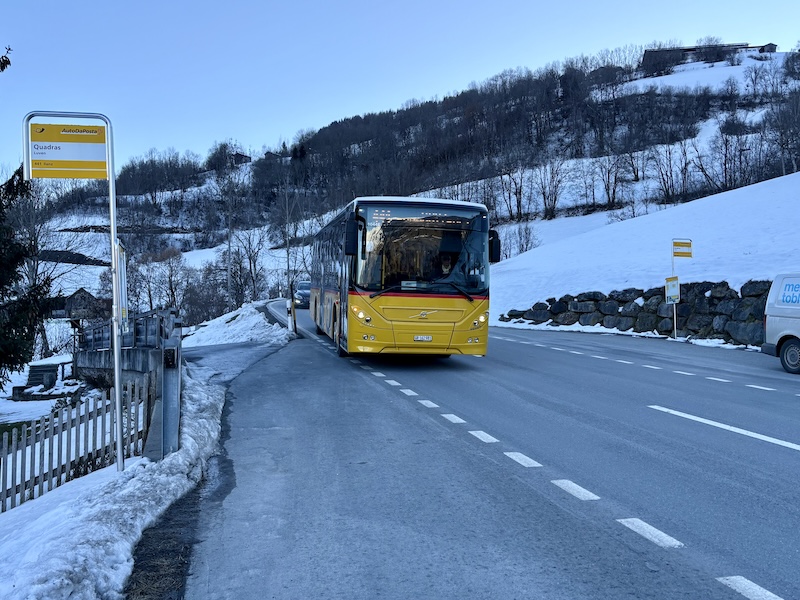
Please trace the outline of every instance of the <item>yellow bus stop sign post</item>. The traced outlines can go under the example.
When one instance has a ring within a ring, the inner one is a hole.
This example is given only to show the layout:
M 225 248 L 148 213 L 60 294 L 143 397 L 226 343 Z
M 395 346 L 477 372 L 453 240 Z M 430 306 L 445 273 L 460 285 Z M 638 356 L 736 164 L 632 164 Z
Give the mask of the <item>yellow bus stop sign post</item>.
M 121 355 L 122 296 L 120 270 L 120 248 L 117 238 L 115 180 L 112 127 L 109 118 L 99 113 L 81 113 L 41 111 L 27 113 L 23 121 L 24 179 L 42 178 L 107 179 L 109 191 L 111 255 L 112 262 L 113 328 L 112 343 L 114 356 L 116 459 L 118 471 L 124 470 L 122 406 Z M 89 121 L 89 125 L 75 123 Z M 49 122 L 40 122 L 46 118 Z
M 673 305 L 673 337 L 677 340 L 677 305 L 680 301 L 680 290 L 678 278 L 675 274 L 675 258 L 692 258 L 693 254 L 692 249 L 692 239 L 672 239 L 672 277 L 666 278 L 665 293 L 666 302 Z
M 76 125 L 31 123 L 29 133 L 30 178 L 55 178 L 108 179 L 106 129 L 105 125 Z

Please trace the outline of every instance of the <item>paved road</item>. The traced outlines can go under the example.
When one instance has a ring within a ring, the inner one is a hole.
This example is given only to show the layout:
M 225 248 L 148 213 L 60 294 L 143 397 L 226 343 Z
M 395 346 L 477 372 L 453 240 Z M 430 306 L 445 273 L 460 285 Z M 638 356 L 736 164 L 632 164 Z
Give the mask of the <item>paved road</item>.
M 202 503 L 185 597 L 189 598 L 800 598 L 800 512 L 797 507 L 797 474 L 800 470 L 800 402 L 797 379 L 785 374 L 775 360 L 755 353 L 698 347 L 662 340 L 500 329 L 492 331 L 489 356 L 445 359 L 339 359 L 329 341 L 310 335 L 259 361 L 230 383 L 219 493 Z

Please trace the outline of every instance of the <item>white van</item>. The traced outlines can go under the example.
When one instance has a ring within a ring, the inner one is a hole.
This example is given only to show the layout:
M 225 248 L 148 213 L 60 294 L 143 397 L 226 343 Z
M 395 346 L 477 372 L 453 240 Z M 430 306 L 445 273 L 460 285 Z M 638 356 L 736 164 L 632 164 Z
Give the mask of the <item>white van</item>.
M 765 342 L 761 348 L 761 352 L 774 356 L 779 356 L 783 367 L 789 373 L 800 374 L 800 273 L 777 275 L 773 282 L 769 292 L 765 313 Z

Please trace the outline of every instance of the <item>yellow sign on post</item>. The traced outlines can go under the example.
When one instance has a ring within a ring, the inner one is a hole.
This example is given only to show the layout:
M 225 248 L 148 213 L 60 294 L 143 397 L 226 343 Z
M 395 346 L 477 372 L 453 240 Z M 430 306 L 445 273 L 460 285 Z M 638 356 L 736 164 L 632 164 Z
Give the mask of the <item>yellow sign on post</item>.
M 665 292 L 667 304 L 676 304 L 680 302 L 680 288 L 678 276 L 666 277 Z
M 30 178 L 55 178 L 108 179 L 106 140 L 106 129 L 104 125 L 79 125 L 30 123 L 29 141 Z
M 673 239 L 673 257 L 692 258 L 692 240 L 683 240 Z
M 113 309 L 113 339 L 115 412 L 118 417 L 114 426 L 116 441 L 117 469 L 124 470 L 124 452 L 123 441 L 125 434 L 123 423 L 122 385 L 121 334 L 122 315 L 119 247 L 117 243 L 116 200 L 114 169 L 112 125 L 108 117 L 99 113 L 84 113 L 52 111 L 34 111 L 27 114 L 23 121 L 24 180 L 34 178 L 108 179 Z M 102 121 L 103 125 L 73 125 L 77 120 Z M 33 123 L 34 119 L 57 119 L 60 123 Z

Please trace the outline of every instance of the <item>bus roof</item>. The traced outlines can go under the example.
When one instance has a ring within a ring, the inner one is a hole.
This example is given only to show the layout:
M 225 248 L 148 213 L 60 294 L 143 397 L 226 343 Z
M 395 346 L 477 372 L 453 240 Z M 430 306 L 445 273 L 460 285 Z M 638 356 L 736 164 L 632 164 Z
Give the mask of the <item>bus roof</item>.
M 419 197 L 381 196 L 367 196 L 356 198 L 348 204 L 347 208 L 354 204 L 375 202 L 388 203 L 421 204 L 429 204 L 458 207 L 475 209 L 488 212 L 486 208 L 483 204 L 454 200 L 450 200 L 437 198 Z

